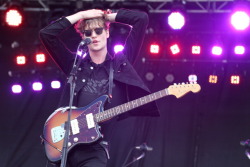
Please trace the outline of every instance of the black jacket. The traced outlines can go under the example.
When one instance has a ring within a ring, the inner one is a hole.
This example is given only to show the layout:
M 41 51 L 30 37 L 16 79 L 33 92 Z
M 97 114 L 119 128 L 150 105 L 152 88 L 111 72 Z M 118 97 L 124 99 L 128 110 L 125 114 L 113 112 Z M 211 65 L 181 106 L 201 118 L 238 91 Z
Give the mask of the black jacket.
M 128 38 L 127 39 L 124 51 L 105 61 L 113 61 L 114 75 L 114 80 L 121 82 L 126 84 L 128 89 L 124 90 L 128 96 L 128 101 L 144 96 L 149 94 L 150 92 L 148 88 L 139 76 L 133 67 L 132 64 L 134 61 L 140 50 L 144 36 L 144 33 L 148 23 L 148 16 L 144 13 L 121 9 L 118 12 L 116 18 L 116 22 L 126 24 L 134 26 L 133 27 Z M 40 38 L 49 53 L 54 60 L 65 74 L 67 75 L 70 73 L 74 58 L 71 52 L 65 47 L 63 43 L 60 39 L 60 35 L 70 27 L 72 26 L 70 22 L 65 18 L 62 18 L 49 25 L 40 31 Z M 75 93 L 76 95 L 82 87 L 86 84 L 85 80 L 87 80 L 90 73 L 90 65 L 87 61 L 83 61 L 78 71 L 77 76 L 76 86 Z M 130 114 L 136 116 L 160 116 L 155 102 L 152 102 L 148 104 L 138 108 L 134 110 L 130 111 Z M 107 64 L 105 67 L 107 71 L 109 71 L 109 67 Z

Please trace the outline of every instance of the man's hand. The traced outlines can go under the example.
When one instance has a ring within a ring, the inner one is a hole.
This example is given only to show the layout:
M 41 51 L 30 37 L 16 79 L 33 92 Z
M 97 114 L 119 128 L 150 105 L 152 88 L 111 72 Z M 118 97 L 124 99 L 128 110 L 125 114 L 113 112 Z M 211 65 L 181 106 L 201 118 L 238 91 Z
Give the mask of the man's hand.
M 104 11 L 96 9 L 90 9 L 92 10 L 87 10 L 78 12 L 72 15 L 66 17 L 71 23 L 72 24 L 73 24 L 82 19 L 89 19 L 93 18 L 104 17 Z
M 105 11 L 100 10 L 96 9 L 93 9 L 89 10 L 81 11 L 79 12 L 83 20 L 84 19 L 89 19 L 93 18 L 104 17 L 104 15 Z
M 108 9 L 107 11 L 104 11 L 104 19 L 110 22 L 115 22 L 116 13 L 112 13 L 112 10 Z

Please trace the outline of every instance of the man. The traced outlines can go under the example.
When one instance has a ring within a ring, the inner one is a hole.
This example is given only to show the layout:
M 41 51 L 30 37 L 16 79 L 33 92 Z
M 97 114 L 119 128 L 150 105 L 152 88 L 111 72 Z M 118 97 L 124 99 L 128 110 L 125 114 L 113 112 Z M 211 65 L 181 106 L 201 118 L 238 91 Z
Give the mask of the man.
M 74 56 L 65 46 L 60 39 L 61 34 L 74 24 L 77 31 L 81 35 L 82 39 L 90 38 L 92 43 L 88 45 L 88 53 L 81 64 L 76 76 L 75 101 L 74 105 L 78 107 L 84 107 L 100 96 L 105 94 L 109 94 L 110 100 L 105 104 L 105 109 L 111 108 L 148 94 L 149 90 L 133 68 L 132 64 L 139 53 L 143 40 L 148 21 L 148 17 L 146 13 L 135 11 L 120 9 L 117 13 L 113 13 L 109 10 L 105 11 L 93 9 L 91 10 L 81 11 L 69 16 L 60 19 L 49 25 L 40 31 L 40 37 L 44 45 L 51 56 L 58 65 L 67 76 L 70 74 L 74 60 Z M 118 117 L 113 118 L 105 123 L 101 124 L 101 132 L 104 136 L 104 138 L 88 145 L 80 144 L 74 147 L 68 154 L 68 165 L 71 167 L 79 166 L 98 167 L 105 167 L 109 156 L 103 141 L 110 141 L 112 138 L 112 128 L 115 128 L 116 121 L 121 121 L 128 116 L 159 116 L 158 110 L 155 103 L 153 102 L 130 111 Z M 132 27 L 125 46 L 124 51 L 116 55 L 109 55 L 107 47 L 107 40 L 110 36 L 109 27 L 109 22 L 115 22 L 129 25 Z

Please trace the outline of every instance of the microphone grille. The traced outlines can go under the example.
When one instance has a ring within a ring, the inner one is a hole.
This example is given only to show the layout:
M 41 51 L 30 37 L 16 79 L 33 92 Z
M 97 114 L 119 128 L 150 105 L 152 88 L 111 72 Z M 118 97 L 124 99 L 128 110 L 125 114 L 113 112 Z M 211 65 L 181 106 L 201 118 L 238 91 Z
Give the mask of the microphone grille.
M 90 44 L 92 42 L 91 38 L 85 38 L 85 40 L 86 44 Z

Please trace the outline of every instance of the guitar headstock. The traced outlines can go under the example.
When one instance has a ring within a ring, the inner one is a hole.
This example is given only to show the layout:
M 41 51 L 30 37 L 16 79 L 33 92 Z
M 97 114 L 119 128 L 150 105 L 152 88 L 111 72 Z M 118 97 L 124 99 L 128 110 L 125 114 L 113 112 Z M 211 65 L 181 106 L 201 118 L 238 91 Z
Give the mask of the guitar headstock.
M 177 99 L 178 98 L 179 98 L 183 96 L 187 93 L 191 91 L 194 93 L 196 93 L 200 91 L 201 89 L 200 85 L 196 83 L 186 83 L 188 84 L 183 83 L 181 84 L 175 84 L 168 87 L 168 91 L 169 95 L 175 95 Z

